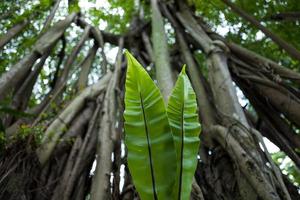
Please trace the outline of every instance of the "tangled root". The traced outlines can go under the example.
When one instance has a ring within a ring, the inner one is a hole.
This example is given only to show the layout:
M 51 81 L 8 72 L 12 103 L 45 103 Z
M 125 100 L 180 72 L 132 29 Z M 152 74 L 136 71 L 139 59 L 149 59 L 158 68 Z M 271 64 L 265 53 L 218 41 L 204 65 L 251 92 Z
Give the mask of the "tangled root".
M 12 200 L 21 199 L 25 200 L 34 198 L 33 196 L 38 184 L 38 179 L 41 169 L 39 162 L 34 150 L 30 149 L 26 139 L 21 141 L 17 141 L 11 144 L 7 147 L 4 150 L 0 155 L 0 199 Z

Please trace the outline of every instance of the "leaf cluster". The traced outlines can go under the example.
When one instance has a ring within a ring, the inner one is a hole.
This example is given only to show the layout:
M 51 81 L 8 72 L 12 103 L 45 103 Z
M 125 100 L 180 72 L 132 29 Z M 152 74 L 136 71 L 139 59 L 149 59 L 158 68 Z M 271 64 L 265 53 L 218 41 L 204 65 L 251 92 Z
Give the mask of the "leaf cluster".
M 143 200 L 152 199 L 189 199 L 193 178 L 197 163 L 197 156 L 199 145 L 199 141 L 200 125 L 198 121 L 196 97 L 188 77 L 185 72 L 185 65 L 179 76 L 168 102 L 167 108 L 165 108 L 165 103 L 159 90 L 145 70 L 131 54 L 126 52 L 128 64 L 125 88 L 125 110 L 124 114 L 125 122 L 125 130 L 126 136 L 125 141 L 128 151 L 128 165 L 136 187 L 140 195 Z

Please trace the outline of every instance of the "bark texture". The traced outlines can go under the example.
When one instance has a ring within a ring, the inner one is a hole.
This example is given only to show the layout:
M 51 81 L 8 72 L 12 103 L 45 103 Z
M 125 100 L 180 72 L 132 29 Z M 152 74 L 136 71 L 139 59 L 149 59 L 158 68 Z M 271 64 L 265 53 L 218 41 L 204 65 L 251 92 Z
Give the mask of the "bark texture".
M 158 1 L 156 0 L 151 0 L 152 16 L 152 39 L 154 54 L 154 58 L 156 69 L 156 74 L 158 82 L 165 100 L 167 102 L 169 96 L 172 89 L 174 85 L 174 81 L 172 75 L 171 69 L 168 52 L 168 47 L 167 40 L 165 35 L 163 18 L 162 18 L 158 5 Z

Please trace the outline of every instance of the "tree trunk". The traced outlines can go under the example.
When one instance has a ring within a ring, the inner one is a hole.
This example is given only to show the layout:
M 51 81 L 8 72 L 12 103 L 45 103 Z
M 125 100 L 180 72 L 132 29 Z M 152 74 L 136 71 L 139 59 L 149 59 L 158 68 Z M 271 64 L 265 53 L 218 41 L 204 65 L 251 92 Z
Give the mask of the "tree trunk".
M 116 115 L 117 108 L 116 110 L 116 88 L 118 84 L 120 76 L 121 70 L 121 65 L 123 42 L 123 38 L 121 38 L 119 42 L 119 49 L 116 60 L 115 68 L 107 89 L 104 100 L 104 107 L 102 112 L 103 114 L 100 126 L 101 130 L 98 134 L 97 143 L 98 143 L 97 154 L 97 163 L 95 175 L 93 178 L 91 193 L 91 200 L 104 199 L 111 199 L 111 184 L 110 180 L 112 171 L 112 158 L 114 147 L 115 142 L 113 136 L 115 131 Z
M 159 86 L 166 102 L 168 101 L 168 98 L 172 89 L 174 85 L 174 81 L 172 75 L 168 52 L 167 40 L 165 35 L 163 19 L 159 10 L 158 4 L 158 0 L 151 0 L 152 16 L 152 38 L 154 54 L 154 57 L 156 69 L 156 74 Z

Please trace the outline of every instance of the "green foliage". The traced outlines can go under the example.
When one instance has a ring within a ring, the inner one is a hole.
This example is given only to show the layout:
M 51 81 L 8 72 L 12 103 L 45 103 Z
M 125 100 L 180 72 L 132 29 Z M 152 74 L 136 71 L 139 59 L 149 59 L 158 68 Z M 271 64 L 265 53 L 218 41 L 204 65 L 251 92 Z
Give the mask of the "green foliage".
M 8 146 L 15 142 L 22 141 L 26 141 L 28 138 L 33 136 L 33 142 L 35 143 L 32 143 L 35 147 L 41 144 L 42 137 L 44 133 L 45 127 L 44 125 L 40 125 L 32 127 L 29 125 L 25 124 L 21 124 L 19 127 L 18 132 L 8 139 L 6 135 L 5 134 L 5 130 L 1 120 L 0 121 L 0 152 Z
M 105 30 L 110 32 L 117 33 L 123 33 L 127 31 L 130 25 L 131 20 L 136 11 L 135 2 L 137 1 L 131 0 L 108 0 L 108 4 L 105 3 L 99 7 L 95 2 L 96 7 L 88 10 L 89 11 L 86 11 L 92 20 L 94 24 L 101 27 L 101 25 L 105 24 L 106 26 Z
M 78 12 L 80 12 L 79 1 L 80 0 L 68 0 L 68 7 L 69 13 Z
M 208 76 L 208 68 L 206 60 L 206 56 L 201 52 L 203 51 L 197 50 L 199 51 L 195 51 L 193 54 L 196 61 L 198 65 L 198 66 L 202 66 L 200 67 L 202 75 L 207 78 Z
M 177 158 L 177 173 L 176 177 L 177 179 L 175 187 L 175 195 L 180 199 L 189 199 L 191 188 L 192 182 L 197 164 L 196 160 L 197 160 L 196 156 L 198 152 L 199 140 L 200 126 L 197 113 L 197 109 L 196 96 L 194 92 L 185 70 L 185 66 L 184 66 L 179 76 L 172 93 L 169 99 L 167 110 L 169 121 L 171 128 L 173 134 Z
M 37 116 L 35 115 L 9 107 L 7 102 L 1 102 L 0 107 L 0 150 L 4 148 L 7 142 L 10 143 L 13 141 L 24 140 L 30 136 L 30 135 L 34 135 L 35 143 L 35 144 L 39 144 L 42 137 L 43 133 L 45 127 L 40 125 L 40 126 L 31 127 L 31 126 L 25 124 L 21 124 L 18 130 L 17 134 L 15 134 L 12 138 L 8 139 L 6 138 L 5 127 L 1 119 L 3 117 L 7 115 L 11 116 L 17 119 L 20 118 L 32 118 Z
M 281 63 L 285 66 L 299 71 L 299 62 L 291 58 L 275 44 L 270 39 L 266 37 L 256 28 L 231 11 L 221 0 L 189 0 L 190 4 L 195 6 L 197 14 L 202 17 L 211 25 L 212 29 L 217 30 L 220 34 L 224 35 L 227 39 L 243 45 L 243 46 L 271 59 Z M 297 48 L 300 49 L 300 34 L 298 30 L 299 25 L 299 21 L 278 21 L 270 20 L 271 15 L 284 12 L 296 11 L 300 9 L 300 5 L 298 0 L 277 1 L 271 1 L 259 0 L 255 1 L 251 0 L 233 1 L 233 2 L 247 13 L 253 16 L 271 31 Z
M 25 11 L 18 15 L 18 13 L 13 13 L 11 18 L 9 20 L 8 27 L 11 27 L 20 22 L 26 19 L 30 19 L 35 17 L 39 17 L 44 14 L 44 12 L 48 10 L 49 9 L 51 5 L 51 1 L 49 0 L 40 0 L 39 3 L 33 2 L 26 3 L 28 4 L 25 6 L 29 8 L 25 10 L 23 10 Z M 34 9 L 34 13 L 33 11 Z
M 151 199 L 187 199 L 189 196 L 194 173 L 197 163 L 196 155 L 198 151 L 199 141 L 198 136 L 200 131 L 200 127 L 196 112 L 197 108 L 195 95 L 184 69 L 181 73 L 169 100 L 168 115 L 166 111 L 165 104 L 158 88 L 147 73 L 134 57 L 130 53 L 126 52 L 128 65 L 125 88 L 125 110 L 124 114 L 125 122 L 125 130 L 126 136 L 125 140 L 128 151 L 128 164 L 133 180 L 141 198 L 144 200 Z
M 5 146 L 6 141 L 5 134 L 5 128 L 1 119 L 0 120 L 0 151 L 2 151 L 2 150 Z
M 41 142 L 44 133 L 45 127 L 46 126 L 40 125 L 39 125 L 32 127 L 31 126 L 26 124 L 23 124 L 19 126 L 18 133 L 11 139 L 14 141 L 24 140 L 24 141 L 29 137 L 34 136 L 34 145 L 38 146 Z
M 8 114 L 15 117 L 32 117 L 36 116 L 25 112 L 20 111 L 6 106 L 0 105 L 0 113 L 2 114 L 6 113 L 4 114 Z
M 127 52 L 128 65 L 126 81 L 125 106 L 126 108 L 124 114 L 125 121 L 126 143 L 128 151 L 128 164 L 136 187 L 140 195 L 143 200 L 152 199 L 167 199 L 172 192 L 175 179 L 176 167 L 176 159 L 172 134 L 170 128 L 163 99 L 158 88 L 153 82 L 148 74 L 136 60 Z
M 17 0 L 7 1 L 0 2 L 0 10 L 7 12 L 11 12 L 8 18 L 0 20 L 0 37 L 5 34 L 6 34 L 7 30 L 13 27 L 17 24 L 27 19 L 31 20 L 29 24 L 25 27 L 21 34 L 14 38 L 4 47 L 3 51 L 0 51 L 0 74 L 8 70 L 12 65 L 18 61 L 27 54 L 30 49 L 36 40 L 39 33 L 44 23 L 44 20 L 48 14 L 47 11 L 50 7 L 52 0 L 31 1 Z
M 288 158 L 284 152 L 280 151 L 276 153 L 274 153 L 272 154 L 272 158 L 274 161 L 279 167 L 283 174 L 287 176 L 293 184 L 299 187 L 300 185 L 300 171 L 290 158 Z
M 31 118 L 35 116 L 31 114 L 17 110 L 9 107 L 2 102 L 2 103 L 0 106 L 0 150 L 4 148 L 6 143 L 5 128 L 5 127 L 2 120 L 1 121 L 1 117 L 3 117 L 8 114 L 16 118 L 20 118 L 24 117 Z M 20 128 L 20 133 L 16 135 L 16 138 L 19 138 L 24 139 L 26 135 L 27 136 L 29 135 L 27 129 L 23 129 L 22 125 Z

